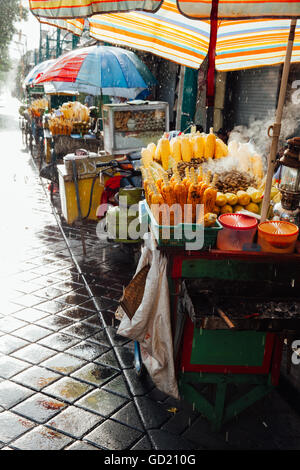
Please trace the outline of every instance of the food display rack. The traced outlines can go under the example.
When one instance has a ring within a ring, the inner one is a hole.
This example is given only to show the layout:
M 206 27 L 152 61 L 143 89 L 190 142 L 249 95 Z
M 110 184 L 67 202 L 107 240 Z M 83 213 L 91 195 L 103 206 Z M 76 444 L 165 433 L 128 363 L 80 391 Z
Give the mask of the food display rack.
M 142 104 L 131 104 L 127 103 L 115 104 L 108 104 L 103 106 L 103 121 L 104 143 L 104 148 L 106 152 L 113 155 L 120 154 L 125 154 L 141 150 L 142 147 L 146 147 L 150 143 L 158 140 L 164 133 L 169 131 L 169 106 L 167 102 L 157 102 L 153 101 Z
M 237 282 L 254 283 L 264 297 L 264 283 L 284 284 L 287 296 L 294 289 L 295 295 L 300 285 L 300 276 L 299 272 L 300 254 L 280 255 L 258 252 L 232 252 L 216 250 L 190 252 L 177 248 L 157 247 L 168 259 L 168 270 L 174 350 L 174 357 L 180 394 L 182 398 L 191 403 L 210 421 L 214 431 L 219 431 L 222 425 L 265 396 L 278 385 L 282 355 L 283 343 L 286 330 L 300 329 L 300 316 L 280 321 L 260 319 L 256 316 L 231 329 L 219 316 L 203 315 L 200 326 L 190 319 L 184 296 L 186 282 L 197 280 L 213 282 L 215 286 L 226 282 L 233 283 Z M 232 390 L 239 391 L 237 395 L 232 394 Z M 292 279 L 293 285 L 288 287 Z

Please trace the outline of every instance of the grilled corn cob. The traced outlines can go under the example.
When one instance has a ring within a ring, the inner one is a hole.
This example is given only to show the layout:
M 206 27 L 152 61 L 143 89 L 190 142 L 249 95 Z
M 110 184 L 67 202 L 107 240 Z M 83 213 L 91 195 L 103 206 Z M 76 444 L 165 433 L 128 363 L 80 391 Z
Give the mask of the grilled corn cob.
M 214 158 L 215 153 L 216 141 L 216 137 L 213 132 L 213 128 L 211 128 L 209 133 L 206 139 L 205 146 L 205 150 L 204 155 L 205 159 L 210 159 Z
M 181 139 L 176 137 L 171 140 L 170 145 L 171 149 L 171 153 L 175 161 L 178 162 L 182 160 L 181 147 Z
M 188 136 L 183 136 L 181 140 L 181 146 L 182 160 L 185 162 L 190 162 L 193 156 L 193 148 L 192 143 L 189 138 Z

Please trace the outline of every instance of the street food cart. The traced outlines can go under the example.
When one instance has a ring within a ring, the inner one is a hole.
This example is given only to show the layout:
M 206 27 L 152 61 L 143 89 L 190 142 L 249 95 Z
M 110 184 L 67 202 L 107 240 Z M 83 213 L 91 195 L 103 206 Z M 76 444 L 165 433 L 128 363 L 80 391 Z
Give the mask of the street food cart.
M 299 229 L 296 225 L 277 218 L 271 213 L 273 204 L 284 201 L 283 195 L 289 189 L 281 184 L 277 188 L 273 180 L 272 202 L 269 212 L 270 221 L 259 224 L 266 177 L 259 162 L 261 158 L 256 154 L 246 156 L 244 144 L 215 145 L 218 141 L 212 131 L 207 135 L 194 132 L 168 140 L 167 133 L 157 143 L 142 150 L 142 170 L 146 200 L 140 203 L 140 221 L 147 224 L 156 248 L 167 261 L 167 271 L 175 373 L 180 397 L 192 403 L 212 424 L 213 430 L 219 430 L 221 426 L 267 394 L 278 385 L 284 341 L 291 338 L 300 327 L 300 280 L 299 271 L 300 255 L 296 248 Z M 292 228 L 294 240 L 290 243 L 289 235 L 275 231 L 266 245 L 262 228 L 266 225 L 270 227 Z M 191 236 L 202 223 L 203 244 L 194 250 Z M 201 194 L 197 202 L 205 207 L 199 218 L 192 212 L 195 201 L 188 196 L 197 198 Z M 293 139 L 285 153 L 285 160 L 292 155 L 298 140 Z M 139 369 L 145 352 L 136 346 L 136 364 Z M 244 164 L 245 173 L 231 167 L 234 151 L 237 156 L 237 168 Z M 143 306 L 143 296 L 130 314 L 134 319 L 135 311 L 141 313 Z M 299 206 L 298 186 L 293 193 Z M 127 306 L 126 291 L 120 305 Z M 293 181 L 297 183 L 299 170 L 295 170 Z M 183 219 L 181 211 L 183 200 L 185 205 Z M 156 370 L 153 376 L 155 382 L 158 376 Z M 163 204 L 161 213 L 156 207 Z M 181 153 L 181 160 L 177 155 L 179 148 Z M 188 154 L 188 142 L 192 153 Z M 290 180 L 290 189 L 294 186 Z

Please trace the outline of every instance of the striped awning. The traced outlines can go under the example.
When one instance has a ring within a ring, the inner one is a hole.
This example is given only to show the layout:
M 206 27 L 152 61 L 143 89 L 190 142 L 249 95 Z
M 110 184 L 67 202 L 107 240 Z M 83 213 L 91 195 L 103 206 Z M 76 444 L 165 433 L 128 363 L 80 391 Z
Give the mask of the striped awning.
M 89 19 L 91 37 L 114 44 L 125 45 L 137 49 L 144 50 L 186 66 L 194 68 L 199 68 L 208 51 L 210 32 L 210 23 L 206 21 L 193 20 L 185 17 L 179 12 L 175 0 L 165 0 L 159 11 L 153 14 L 142 12 L 96 15 Z M 216 52 L 216 69 L 220 71 L 233 70 L 279 64 L 284 61 L 291 20 L 267 19 L 259 20 L 223 20 L 219 21 Z M 300 22 L 298 20 L 292 58 L 292 62 L 300 62 Z
M 299 0 L 218 0 L 218 19 L 233 19 L 274 18 L 300 18 L 300 4 Z M 210 17 L 213 0 L 177 0 L 177 3 L 179 10 L 182 14 L 195 19 L 209 19 Z
M 291 20 L 285 20 L 265 19 L 263 20 L 226 21 L 222 21 L 218 29 L 217 43 L 216 48 L 216 69 L 220 71 L 226 71 L 266 66 L 277 65 L 284 62 L 289 34 Z M 300 62 L 300 21 L 298 19 L 292 55 L 291 62 Z
M 90 36 L 96 39 L 114 44 L 123 45 L 137 49 L 147 51 L 167 59 L 186 66 L 194 68 L 198 68 L 203 61 L 208 51 L 210 32 L 210 26 L 209 22 L 191 20 L 180 14 L 177 8 L 175 0 L 165 0 L 159 11 L 155 13 L 137 12 L 96 15 L 89 19 L 90 27 Z
M 40 23 L 45 24 L 69 31 L 70 32 L 75 35 L 80 36 L 81 36 L 82 33 L 84 28 L 85 20 L 86 19 L 81 18 L 77 18 L 66 20 L 60 19 L 62 20 L 56 19 L 57 20 L 53 19 L 39 18 Z
M 40 17 L 57 19 L 81 18 L 91 16 L 100 13 L 134 11 L 140 11 L 155 12 L 163 5 L 163 0 L 54 0 L 29 0 L 30 8 L 33 14 Z M 300 17 L 300 4 L 299 0 L 218 0 L 218 18 L 223 19 L 279 18 L 291 18 Z M 202 19 L 210 19 L 211 10 L 214 0 L 177 0 L 178 9 L 182 14 L 191 18 Z
M 93 0 L 29 0 L 30 9 L 35 16 L 54 19 L 86 18 L 95 14 L 100 13 L 140 10 L 152 12 L 156 11 L 160 7 L 163 0 Z
M 192 19 L 185 16 L 179 11 L 178 6 L 182 9 L 182 5 L 194 4 L 194 13 L 201 4 L 204 12 L 205 8 L 211 8 L 211 0 L 187 2 L 183 0 L 165 0 L 157 12 L 134 11 L 119 13 L 111 13 L 94 15 L 89 18 L 90 36 L 94 39 L 117 45 L 122 45 L 149 52 L 188 67 L 199 68 L 208 51 L 210 36 L 210 21 L 201 19 Z M 219 16 L 223 7 L 236 5 L 256 4 L 253 13 L 263 15 L 271 11 L 275 18 L 219 20 L 216 50 L 216 69 L 220 71 L 236 70 L 264 66 L 276 65 L 284 62 L 290 26 L 290 20 L 276 18 L 276 12 L 281 11 L 278 6 L 285 7 L 290 17 L 295 10 L 299 17 L 300 1 L 293 1 L 277 0 L 276 2 L 255 0 L 251 2 L 219 0 Z M 80 35 L 84 26 L 84 19 L 52 20 L 40 18 L 41 21 L 63 28 Z M 300 20 L 298 20 L 291 62 L 300 62 Z M 75 0 L 54 1 L 42 0 L 29 2 L 36 4 L 76 4 Z M 89 3 L 81 0 L 82 5 Z

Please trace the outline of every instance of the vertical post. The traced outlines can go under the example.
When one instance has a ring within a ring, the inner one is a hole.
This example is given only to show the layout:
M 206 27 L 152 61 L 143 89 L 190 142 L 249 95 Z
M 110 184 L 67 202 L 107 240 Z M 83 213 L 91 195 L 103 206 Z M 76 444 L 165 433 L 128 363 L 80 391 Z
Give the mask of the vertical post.
M 57 33 L 56 48 L 56 58 L 58 58 L 61 54 L 61 45 L 60 43 L 61 31 L 58 27 L 57 29 Z
M 212 5 L 210 21 L 210 38 L 208 54 L 208 60 L 207 83 L 207 95 L 206 99 L 207 113 L 207 133 L 212 126 L 213 128 L 214 112 L 215 86 L 215 65 L 216 45 L 217 41 L 218 21 L 218 8 L 219 0 L 212 0 Z
M 184 84 L 185 70 L 185 66 L 181 65 L 180 69 L 179 84 L 178 94 L 177 101 L 176 120 L 176 130 L 181 130 L 181 122 L 182 110 L 183 90 Z
M 72 37 L 72 49 L 75 49 L 77 46 L 79 41 L 79 37 L 73 34 Z
M 47 32 L 46 41 L 46 59 L 47 61 L 50 57 L 49 41 L 48 33 Z
M 275 123 L 268 130 L 268 134 L 272 139 L 270 153 L 268 159 L 268 167 L 265 188 L 261 216 L 261 222 L 266 221 L 270 203 L 270 196 L 275 165 L 281 127 L 281 123 L 284 103 L 285 99 L 291 59 L 297 20 L 293 19 L 291 22 L 289 35 L 285 59 L 282 75 L 278 102 L 275 119 Z M 274 132 L 270 135 L 271 130 Z
M 42 26 L 40 22 L 40 35 L 39 50 L 39 63 L 43 62 L 42 61 Z

